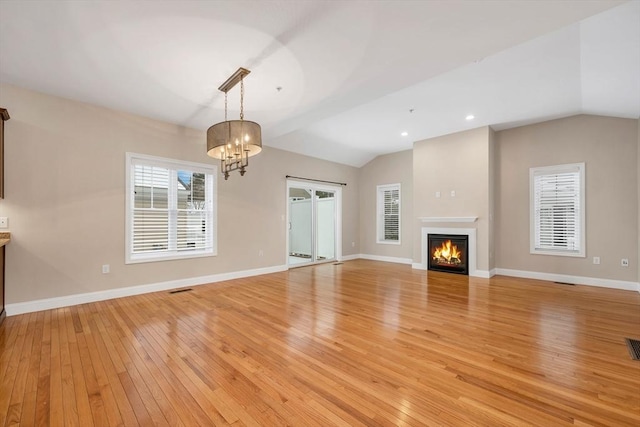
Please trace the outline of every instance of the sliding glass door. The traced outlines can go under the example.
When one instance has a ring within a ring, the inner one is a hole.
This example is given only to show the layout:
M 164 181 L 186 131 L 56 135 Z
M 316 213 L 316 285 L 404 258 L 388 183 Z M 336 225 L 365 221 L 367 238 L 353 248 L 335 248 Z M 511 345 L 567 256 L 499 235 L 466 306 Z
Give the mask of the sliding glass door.
M 302 264 L 306 264 L 314 261 L 313 240 L 314 240 L 313 225 L 313 190 L 309 188 L 293 187 L 289 189 L 289 194 L 288 198 L 289 202 L 289 237 L 289 241 L 288 265 Z
M 341 188 L 305 183 L 291 180 L 287 182 L 287 198 L 288 206 L 287 213 L 288 226 L 287 235 L 288 247 L 287 254 L 289 267 L 336 260 L 338 256 L 340 235 L 338 225 L 341 221 L 339 220 Z

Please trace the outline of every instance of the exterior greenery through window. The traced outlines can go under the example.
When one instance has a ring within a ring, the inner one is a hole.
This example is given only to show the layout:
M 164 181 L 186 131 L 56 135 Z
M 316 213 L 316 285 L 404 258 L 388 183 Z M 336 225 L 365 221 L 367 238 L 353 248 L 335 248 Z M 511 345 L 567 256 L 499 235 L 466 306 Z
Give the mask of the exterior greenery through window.
M 216 209 L 215 205 L 216 167 L 207 165 L 127 153 L 127 201 L 126 262 L 131 263 L 216 255 Z
M 401 228 L 400 219 L 401 208 L 400 191 L 400 184 L 390 184 L 377 186 L 377 242 L 382 243 L 400 244 L 400 232 Z
M 530 168 L 530 193 L 531 223 L 530 252 L 536 254 L 571 256 L 585 257 L 585 167 L 584 163 L 577 163 L 555 166 L 534 168 Z

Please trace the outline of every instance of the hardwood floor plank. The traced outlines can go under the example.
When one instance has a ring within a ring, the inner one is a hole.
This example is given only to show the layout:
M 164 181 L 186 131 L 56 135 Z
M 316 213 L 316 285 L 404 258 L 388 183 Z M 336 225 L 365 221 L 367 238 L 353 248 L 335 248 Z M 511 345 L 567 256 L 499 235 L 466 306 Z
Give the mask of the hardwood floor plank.
M 37 376 L 37 372 L 33 373 L 31 369 L 39 367 L 39 363 L 33 363 L 31 360 L 39 358 L 40 348 L 40 342 L 35 342 L 41 336 L 37 329 L 38 325 L 37 323 L 38 313 L 30 313 L 29 318 L 29 324 L 26 331 L 26 335 L 19 363 L 14 385 L 11 396 L 10 407 L 10 415 L 7 419 L 7 425 L 15 424 L 28 423 L 32 416 L 30 412 L 34 407 L 35 399 L 34 376 Z M 24 416 L 25 403 L 28 414 Z
M 412 270 L 409 266 L 356 259 L 339 265 L 327 264 L 195 287 L 183 293 L 160 292 L 7 318 L 0 328 L 0 425 L 90 426 L 94 425 L 377 426 L 640 426 L 640 363 L 630 359 L 623 338 L 640 338 L 640 294 L 633 292 L 583 286 L 563 286 L 548 282 L 497 276 L 487 279 Z
M 62 396 L 64 412 L 64 425 L 94 426 L 94 421 L 91 412 L 89 398 L 89 394 L 94 391 L 87 388 L 82 367 L 82 363 L 76 341 L 75 332 L 70 316 L 71 308 L 58 309 L 58 320 L 60 343 L 62 388 Z
M 50 399 L 48 408 L 49 420 L 52 426 L 64 426 L 64 415 L 62 395 L 63 386 L 62 385 L 62 355 L 59 323 L 58 319 L 60 314 L 59 310 L 51 310 L 51 354 L 49 390 L 48 395 Z
M 132 334 L 126 332 L 124 323 L 114 315 L 115 311 L 113 303 L 105 303 L 103 313 L 106 313 L 112 327 L 108 329 L 113 345 L 126 370 L 122 373 L 128 374 L 135 386 L 135 390 L 142 401 L 150 417 L 156 425 L 165 425 L 180 426 L 182 422 L 180 416 L 184 409 L 177 401 L 169 401 L 164 389 L 162 380 L 153 369 L 153 364 L 149 369 L 134 348 L 127 344 L 136 339 Z M 195 421 L 187 411 L 182 418 L 187 422 Z M 124 387 L 129 394 L 135 392 Z
M 8 377 L 7 372 L 9 365 L 9 361 L 12 355 L 12 351 L 18 338 L 19 325 L 25 320 L 25 317 L 12 316 L 14 317 L 6 318 L 5 322 L 9 322 L 9 326 L 5 328 L 0 328 L 0 378 L 5 379 Z
M 35 425 L 35 418 L 37 391 L 39 380 L 40 360 L 43 342 L 44 312 L 35 313 L 34 333 L 32 342 L 32 346 L 28 353 L 23 356 L 28 360 L 27 375 L 20 417 L 20 425 Z
M 185 363 L 184 357 L 189 348 L 187 341 L 184 346 L 179 344 L 189 335 L 184 334 L 174 340 L 170 334 L 162 333 L 164 332 L 160 326 L 161 322 L 152 322 L 149 326 L 148 332 L 157 355 L 163 356 L 166 364 L 171 368 L 173 372 L 181 376 L 183 384 L 191 397 L 209 418 L 209 422 L 218 423 L 223 420 L 222 416 L 212 401 L 216 399 L 212 397 L 213 390 Z
M 27 340 L 27 331 L 29 324 L 29 315 L 26 315 L 12 325 L 17 329 L 16 337 L 12 346 L 4 349 L 10 353 L 5 359 L 6 365 L 0 386 L 0 410 L 2 425 L 9 425 L 15 422 L 17 408 L 13 407 L 11 411 L 9 410 L 11 406 L 11 399 L 14 394 L 14 389 L 23 387 L 25 385 L 15 381 L 18 379 L 19 369 L 23 348 L 26 344 Z M 5 327 L 6 322 L 1 327 Z
M 136 332 L 134 340 L 130 341 L 136 351 L 140 361 L 150 368 L 154 378 L 158 383 L 177 413 L 181 414 L 181 418 L 187 419 L 186 425 L 210 425 L 212 420 L 190 393 L 194 385 L 189 381 L 184 380 L 172 359 L 156 348 L 155 337 L 147 332 L 140 331 L 133 319 L 138 319 L 135 310 L 126 312 L 120 307 L 116 307 L 116 309 L 129 328 Z M 141 319 L 139 324 L 144 326 L 145 320 Z M 215 414 L 210 415 L 215 418 Z
M 120 344 L 121 334 L 117 323 L 110 320 L 109 302 L 101 302 L 98 306 L 94 320 L 99 331 L 105 349 L 99 353 L 106 360 L 107 354 L 113 368 L 109 373 L 110 383 L 114 385 L 114 390 L 125 425 L 146 425 L 150 424 L 158 426 L 163 425 L 168 425 L 164 412 L 171 415 L 168 419 L 173 421 L 172 425 L 179 425 L 176 418 L 171 417 L 173 411 L 169 406 L 163 394 L 156 392 L 154 397 L 127 354 Z M 133 420 L 131 412 L 133 410 Z
M 51 347 L 51 311 L 40 312 L 43 314 L 43 325 L 42 344 L 40 358 L 40 365 L 36 371 L 38 375 L 37 388 L 35 395 L 35 416 L 34 425 L 43 426 L 50 424 L 50 409 L 49 405 L 50 399 L 50 383 L 52 358 Z
M 80 342 L 84 339 L 83 346 L 86 346 L 100 392 L 104 406 L 104 411 L 110 425 L 131 424 L 135 422 L 136 418 L 123 390 L 119 378 L 115 373 L 111 361 L 96 323 L 89 310 L 91 309 L 95 314 L 95 306 L 79 306 L 77 311 L 79 320 L 82 327 Z

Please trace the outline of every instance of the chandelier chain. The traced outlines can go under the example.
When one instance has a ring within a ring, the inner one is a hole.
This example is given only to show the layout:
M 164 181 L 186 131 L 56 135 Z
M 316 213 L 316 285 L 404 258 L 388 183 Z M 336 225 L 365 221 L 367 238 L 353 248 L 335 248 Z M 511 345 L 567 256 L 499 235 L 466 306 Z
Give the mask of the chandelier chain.
M 244 88 L 244 82 L 242 77 L 240 80 L 240 90 L 241 94 L 240 103 L 240 120 L 243 120 L 244 115 L 243 108 Z
M 227 118 L 227 104 L 228 94 L 225 90 L 225 121 L 229 120 Z

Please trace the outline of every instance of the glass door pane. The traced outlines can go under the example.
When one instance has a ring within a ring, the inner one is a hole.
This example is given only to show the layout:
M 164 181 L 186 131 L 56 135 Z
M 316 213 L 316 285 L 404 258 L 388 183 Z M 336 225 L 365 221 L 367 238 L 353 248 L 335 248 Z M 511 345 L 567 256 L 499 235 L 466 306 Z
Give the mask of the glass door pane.
M 335 192 L 331 191 L 326 191 L 316 190 L 314 199 L 316 207 L 315 230 L 316 242 L 315 261 L 325 261 L 335 259 L 335 216 L 336 212 L 335 205 Z
M 314 245 L 313 238 L 313 198 L 312 200 L 313 190 L 308 188 L 297 188 L 293 187 L 289 189 L 288 199 L 289 207 L 289 265 L 311 263 L 314 259 L 313 249 Z

